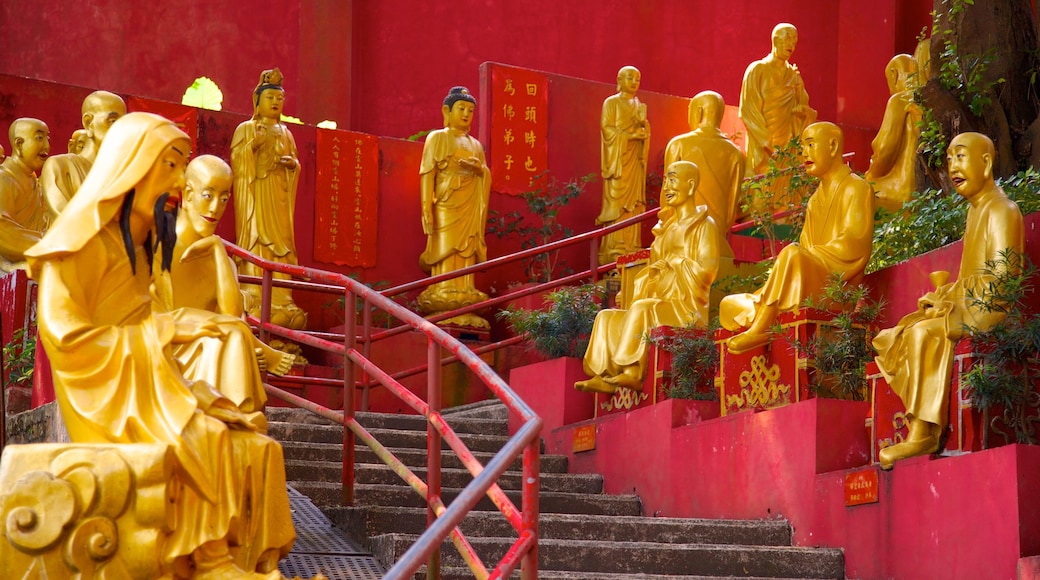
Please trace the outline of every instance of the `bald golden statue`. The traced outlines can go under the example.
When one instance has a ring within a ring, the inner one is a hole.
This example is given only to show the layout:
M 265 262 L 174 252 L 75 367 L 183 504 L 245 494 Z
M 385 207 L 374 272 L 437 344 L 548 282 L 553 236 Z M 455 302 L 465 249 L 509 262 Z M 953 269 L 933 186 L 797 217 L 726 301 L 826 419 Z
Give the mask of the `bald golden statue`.
M 0 164 L 0 271 L 6 272 L 25 268 L 24 257 L 25 251 L 40 240 L 48 222 L 41 189 L 37 177 L 49 152 L 49 130 L 45 123 L 37 119 L 19 118 L 10 123 L 9 132 L 12 154 Z
M 602 209 L 596 220 L 596 225 L 609 225 L 637 215 L 645 210 L 645 184 L 650 141 L 650 126 L 647 119 L 646 105 L 636 96 L 641 80 L 639 69 L 627 65 L 619 70 L 617 80 L 618 93 L 607 98 L 603 103 L 601 118 L 601 173 L 603 180 L 603 194 Z M 618 257 L 642 249 L 639 226 L 635 225 L 605 236 L 602 240 L 599 251 L 599 263 L 604 264 L 615 261 Z
M 68 153 L 75 154 L 81 154 L 86 147 L 87 144 L 90 139 L 88 131 L 85 129 L 79 129 L 74 131 L 70 137 L 68 144 Z
M 128 111 L 122 98 L 111 92 L 98 90 L 85 97 L 81 107 L 83 130 L 86 134 L 82 150 L 73 151 L 70 143 L 69 153 L 50 157 L 44 165 L 40 179 L 46 201 L 48 214 L 51 221 L 61 212 L 82 184 L 96 157 L 103 141 L 111 125 Z
M 716 275 L 719 261 L 718 231 L 706 205 L 697 205 L 695 192 L 699 186 L 700 172 L 696 165 L 687 161 L 678 161 L 668 165 L 662 189 L 662 208 L 659 214 L 659 221 L 653 230 L 655 237 L 648 266 L 637 275 L 632 305 L 626 310 L 610 309 L 599 312 L 596 317 L 589 345 L 584 357 L 584 371 L 591 379 L 575 383 L 577 390 L 613 393 L 619 387 L 641 390 L 647 363 L 647 347 L 644 338 L 653 328 L 660 326 L 681 327 L 691 325 L 703 328 L 707 326 L 709 292 Z
M 58 404 L 73 444 L 92 444 L 103 453 L 111 444 L 140 443 L 166 445 L 176 466 L 169 484 L 177 492 L 154 499 L 168 502 L 162 522 L 129 520 L 117 532 L 121 540 L 118 559 L 155 559 L 159 572 L 146 576 L 209 579 L 254 578 L 278 579 L 277 561 L 288 553 L 295 538 L 289 510 L 281 446 L 257 431 L 262 426 L 217 390 L 222 386 L 185 379 L 171 349 L 203 339 L 224 339 L 240 321 L 226 323 L 190 314 L 189 309 L 167 313 L 153 311 L 149 290 L 153 248 L 167 253 L 174 233 L 170 208 L 180 197 L 191 144 L 189 138 L 167 119 L 147 113 L 130 113 L 113 124 L 84 183 L 41 241 L 26 252 L 31 276 L 39 282 L 39 337 L 50 359 Z M 247 370 L 256 360 L 227 358 L 222 364 Z M 113 577 L 136 577 L 114 567 Z M 149 500 L 130 489 L 129 495 L 139 502 Z M 16 577 L 10 569 L 3 576 Z
M 856 283 L 860 280 L 871 255 L 873 232 L 873 194 L 867 182 L 852 172 L 842 159 L 843 135 L 840 128 L 829 122 L 818 122 L 807 127 L 801 137 L 807 173 L 820 179 L 819 186 L 808 200 L 804 225 L 798 243 L 782 248 L 764 286 L 753 294 L 737 294 L 724 297 L 720 305 L 720 322 L 726 328 L 734 331 L 747 328 L 745 332 L 729 338 L 728 347 L 730 352 L 741 353 L 765 344 L 770 340 L 770 329 L 779 313 L 797 309 L 807 297 L 818 298 L 832 274 L 839 274 L 844 281 Z
M 426 247 L 419 260 L 420 267 L 432 276 L 447 273 L 485 261 L 487 256 L 485 232 L 491 181 L 490 170 L 486 164 L 484 150 L 479 141 L 469 134 L 475 114 L 476 100 L 465 87 L 457 86 L 452 88 L 442 102 L 444 128 L 433 131 L 426 136 L 420 169 L 421 189 L 421 217 L 423 230 L 427 237 Z M 419 309 L 426 314 L 445 312 L 487 300 L 487 294 L 475 288 L 473 273 L 437 283 L 426 288 L 418 298 Z M 488 321 L 472 313 L 443 320 L 439 324 L 489 329 Z
M 955 282 L 945 283 L 946 272 L 933 273 L 936 288 L 919 299 L 918 310 L 906 316 L 893 328 L 880 332 L 873 342 L 878 354 L 876 362 L 892 389 L 904 403 L 910 431 L 906 440 L 879 451 L 879 462 L 887 470 L 899 459 L 937 452 L 941 433 L 949 423 L 948 405 L 955 342 L 967 334 L 966 325 L 986 331 L 1004 319 L 1005 314 L 998 311 L 987 311 L 972 303 L 968 295 L 985 296 L 995 273 L 985 271 L 987 262 L 998 263 L 1003 253 L 1011 251 L 1021 254 L 1024 250 L 1023 218 L 1017 205 L 1008 198 L 993 178 L 994 146 L 990 138 L 978 133 L 963 133 L 954 138 L 947 151 L 949 175 L 958 193 L 969 202 L 959 273 Z
M 762 59 L 751 63 L 744 74 L 740 95 L 739 116 L 745 125 L 747 133 L 746 142 L 747 172 L 752 175 L 764 173 L 768 170 L 768 161 L 774 150 L 786 146 L 791 139 L 800 135 L 805 128 L 816 120 L 817 112 L 809 106 L 807 93 L 797 67 L 789 61 L 797 45 L 798 31 L 792 24 L 780 23 L 775 26 L 772 32 L 772 52 Z
M 916 189 L 915 169 L 922 111 L 914 101 L 914 91 L 917 86 L 918 72 L 916 59 L 908 54 L 900 54 L 891 59 L 885 70 L 891 96 L 887 103 L 881 127 L 871 145 L 873 151 L 869 167 L 864 177 L 876 191 L 878 206 L 894 211 L 899 210 Z
M 234 203 L 238 246 L 266 260 L 294 265 L 298 263 L 294 233 L 295 207 L 300 170 L 297 147 L 291 132 L 281 119 L 285 96 L 281 72 L 277 68 L 263 72 L 252 96 L 253 117 L 236 127 L 231 144 L 231 164 L 234 170 Z M 300 330 L 306 326 L 307 314 L 294 303 L 291 289 L 273 287 L 271 301 L 271 323 Z M 249 309 L 251 315 L 259 317 L 261 305 L 261 289 L 259 285 L 248 285 L 245 290 L 253 297 Z M 239 268 L 244 275 L 263 276 L 262 269 L 246 261 L 239 261 Z M 275 274 L 275 278 L 289 278 L 283 274 Z
M 722 257 L 733 257 L 733 252 L 727 240 L 727 235 L 735 222 L 739 210 L 740 192 L 745 170 L 745 159 L 740 150 L 720 129 L 725 109 L 725 104 L 721 95 L 713 91 L 703 91 L 695 96 L 689 103 L 689 121 L 691 132 L 674 137 L 668 144 L 665 153 L 665 167 L 669 167 L 676 161 L 691 161 L 700 168 L 700 180 L 695 192 L 696 204 L 708 206 L 709 214 L 715 222 L 719 235 L 719 250 Z

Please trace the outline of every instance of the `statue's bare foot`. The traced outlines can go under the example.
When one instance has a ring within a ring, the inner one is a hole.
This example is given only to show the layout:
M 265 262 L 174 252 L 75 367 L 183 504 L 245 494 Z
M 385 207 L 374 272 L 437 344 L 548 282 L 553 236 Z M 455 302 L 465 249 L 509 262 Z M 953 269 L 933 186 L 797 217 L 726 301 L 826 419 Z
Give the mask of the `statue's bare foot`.
M 269 349 L 265 356 L 266 360 L 266 366 L 271 373 L 277 376 L 283 376 L 290 371 L 297 358 L 294 354 L 287 353 L 273 349 Z
M 934 453 L 938 450 L 938 438 L 932 435 L 930 435 L 922 439 L 914 440 L 908 440 L 882 449 L 879 453 L 878 458 L 882 468 L 886 470 L 892 469 L 894 462 L 898 460 L 916 456 Z
M 608 394 L 612 394 L 616 392 L 616 387 L 608 383 L 600 376 L 596 376 L 586 380 L 576 382 L 574 386 L 576 390 L 587 392 L 594 392 Z
M 200 563 L 196 572 L 192 577 L 195 580 L 286 580 L 277 569 L 269 573 L 247 572 L 237 566 L 232 562 L 228 561 L 214 567 L 210 567 Z
M 620 374 L 605 379 L 606 383 L 620 387 L 624 387 L 632 390 L 641 391 L 643 387 L 643 380 L 636 365 L 626 367 Z
M 733 354 L 742 354 L 759 347 L 768 344 L 771 336 L 767 333 L 755 333 L 747 331 L 730 338 L 727 343 L 728 351 Z

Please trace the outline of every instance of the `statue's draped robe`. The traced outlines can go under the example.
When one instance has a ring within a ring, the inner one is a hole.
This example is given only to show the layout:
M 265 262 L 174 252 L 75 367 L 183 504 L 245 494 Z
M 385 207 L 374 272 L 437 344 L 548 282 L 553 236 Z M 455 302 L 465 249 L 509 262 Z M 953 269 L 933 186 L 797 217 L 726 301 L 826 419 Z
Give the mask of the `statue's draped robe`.
M 39 241 L 47 223 L 41 190 L 37 178 L 28 168 L 14 157 L 9 157 L 0 167 L 0 271 L 10 271 L 24 261 L 24 251 Z
M 968 297 L 970 291 L 975 297 L 984 296 L 987 285 L 993 282 L 993 276 L 984 272 L 987 262 L 999 261 L 1002 252 L 1010 250 L 1021 254 L 1024 250 L 1023 218 L 1016 204 L 1008 199 L 999 189 L 995 188 L 980 194 L 982 198 L 968 210 L 961 262 L 956 282 L 945 285 L 920 299 L 918 310 L 907 315 L 895 327 L 880 332 L 873 342 L 878 354 L 875 360 L 892 389 L 903 401 L 908 417 L 943 426 L 948 422 L 948 403 L 955 342 L 966 335 L 965 325 L 986 331 L 1005 318 L 1001 312 L 987 312 L 972 304 Z
M 806 126 L 815 121 L 815 113 L 807 117 L 793 115 L 792 110 L 799 105 L 808 105 L 808 96 L 798 69 L 789 63 L 771 62 L 760 60 L 751 63 L 746 70 L 742 83 L 739 106 L 739 115 L 746 128 L 747 173 L 752 174 L 764 173 L 771 150 L 785 146 L 793 138 L 799 136 Z
M 602 209 L 595 223 L 607 225 L 636 215 L 645 209 L 645 181 L 650 139 L 649 122 L 639 120 L 639 110 L 642 105 L 635 97 L 632 103 L 620 93 L 606 99 L 603 104 L 601 119 L 601 173 L 603 180 Z M 600 251 L 600 262 L 604 263 L 615 260 L 619 256 L 641 249 L 640 230 L 638 225 L 608 235 L 603 239 Z M 631 135 L 641 124 L 646 128 L 646 139 L 632 139 Z
M 870 166 L 864 176 L 877 192 L 880 206 L 897 211 L 911 196 L 916 186 L 915 168 L 920 131 L 919 123 L 922 112 L 919 106 L 913 102 L 913 91 L 902 91 L 891 96 L 887 104 L 881 127 L 871 145 L 873 154 Z
M 674 214 L 668 215 L 654 227 L 655 240 L 652 245 L 649 265 L 640 272 L 636 280 L 632 306 L 626 310 L 610 309 L 599 312 L 595 319 L 589 345 L 584 357 L 584 370 L 588 376 L 614 376 L 620 374 L 625 366 L 639 365 L 640 376 L 646 373 L 646 344 L 644 338 L 651 329 L 660 326 L 680 327 L 690 325 L 703 327 L 707 324 L 709 292 L 717 272 L 718 260 L 718 236 L 716 227 L 705 206 L 698 206 L 693 215 L 679 221 Z

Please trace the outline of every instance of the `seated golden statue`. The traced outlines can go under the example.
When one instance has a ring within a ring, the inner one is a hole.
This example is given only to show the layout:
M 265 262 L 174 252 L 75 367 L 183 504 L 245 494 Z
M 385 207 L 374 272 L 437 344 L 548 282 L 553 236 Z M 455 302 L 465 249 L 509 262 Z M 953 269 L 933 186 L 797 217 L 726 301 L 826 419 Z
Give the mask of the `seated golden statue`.
M 224 327 L 225 337 L 205 338 L 174 346 L 174 353 L 187 379 L 219 386 L 222 394 L 248 413 L 262 411 L 266 398 L 259 372 L 265 370 L 281 376 L 291 369 L 295 356 L 272 348 L 255 338 L 243 321 L 243 298 L 234 266 L 215 230 L 231 199 L 232 174 L 230 167 L 218 157 L 204 154 L 191 161 L 186 169 L 183 202 L 176 219 L 176 241 L 171 255 L 156 254 L 153 258 L 154 287 L 159 309 L 165 311 L 187 308 L 194 310 L 178 312 L 179 317 L 188 312 L 206 322 L 206 313 L 215 313 L 208 319 Z M 254 357 L 243 351 L 252 349 L 258 364 L 246 369 L 219 364 L 223 358 L 237 358 L 245 361 Z
M 39 281 L 39 336 L 51 362 L 57 401 L 73 444 L 91 444 L 99 449 L 111 444 L 141 443 L 165 445 L 175 463 L 173 482 L 184 486 L 166 499 L 167 524 L 157 527 L 150 521 L 117 530 L 122 544 L 116 558 L 129 551 L 136 557 L 150 549 L 164 576 L 204 579 L 281 578 L 275 567 L 294 542 L 280 444 L 255 431 L 260 427 L 216 389 L 224 387 L 185 379 L 170 348 L 202 339 L 227 337 L 229 326 L 195 316 L 153 311 L 150 293 L 153 240 L 159 240 L 159 251 L 166 253 L 175 233 L 167 207 L 180 198 L 191 140 L 170 121 L 149 113 L 131 113 L 113 124 L 84 183 L 41 241 L 26 252 L 31 277 Z M 233 351 L 219 364 L 248 371 L 255 360 L 235 359 Z M 4 570 L 3 577 L 15 577 L 15 570 Z
M 51 222 L 60 213 L 82 184 L 97 154 L 110 126 L 127 112 L 125 103 L 118 95 L 105 91 L 95 91 L 86 97 L 82 104 L 82 122 L 86 136 L 86 141 L 81 151 L 75 152 L 70 149 L 69 153 L 50 157 L 44 165 L 40 178 L 41 184 L 46 201 L 48 215 Z
M 983 310 L 968 299 L 969 294 L 983 297 L 993 280 L 992 274 L 985 271 L 987 262 L 998 263 L 1002 253 L 1024 251 L 1023 219 L 1019 209 L 994 182 L 993 169 L 995 154 L 993 142 L 980 133 L 965 133 L 954 137 L 947 151 L 949 175 L 958 193 L 969 202 L 959 274 L 955 282 L 945 283 L 946 272 L 932 273 L 936 288 L 919 299 L 917 310 L 904 317 L 895 327 L 880 332 L 873 342 L 878 354 L 876 362 L 892 389 L 904 402 L 910 431 L 906 440 L 880 451 L 879 460 L 883 468 L 890 469 L 896 460 L 937 452 L 941 433 L 949 422 L 949 392 L 953 367 L 953 352 L 956 341 L 966 335 L 966 325 L 986 331 L 1005 318 L 1004 312 Z
M 85 148 L 89 140 L 89 132 L 85 129 L 77 129 L 71 134 L 68 144 L 68 153 L 73 154 L 81 154 Z
M 421 184 L 421 215 L 423 231 L 427 236 L 427 245 L 419 260 L 420 267 L 434 276 L 454 271 L 486 260 L 485 228 L 491 181 L 490 171 L 486 164 L 484 150 L 480 142 L 469 134 L 477 102 L 465 87 L 457 86 L 452 88 L 443 101 L 442 112 L 445 127 L 428 134 L 425 140 L 420 170 Z M 454 279 L 433 284 L 425 289 L 418 298 L 419 310 L 426 314 L 445 312 L 486 300 L 488 295 L 474 287 L 474 275 L 469 274 Z M 489 328 L 488 321 L 472 313 L 440 321 L 439 324 Z
M 695 192 L 696 205 L 706 205 L 719 233 L 719 252 L 722 257 L 733 257 L 733 252 L 727 240 L 727 235 L 737 219 L 741 188 L 745 170 L 745 159 L 740 150 L 720 129 L 725 109 L 725 104 L 721 95 L 713 91 L 703 91 L 695 96 L 689 103 L 689 122 L 691 131 L 673 138 L 666 147 L 664 165 L 669 168 L 675 161 L 691 161 L 699 167 L 701 178 Z
M 231 148 L 231 164 L 234 170 L 234 202 L 238 246 L 262 258 L 286 264 L 297 264 L 294 230 L 295 205 L 300 171 L 296 144 L 291 132 L 280 120 L 285 98 L 281 72 L 277 68 L 263 72 L 252 96 L 254 108 L 253 119 L 241 123 L 234 132 Z M 274 287 L 272 291 L 271 323 L 294 329 L 306 327 L 307 314 L 294 303 L 291 289 Z M 259 317 L 261 304 L 261 289 L 259 285 L 249 285 L 244 289 L 254 297 L 248 309 L 251 315 Z M 243 275 L 262 276 L 262 269 L 248 262 L 240 260 L 239 267 Z M 288 275 L 276 274 L 275 278 L 288 278 Z
M 626 66 L 619 70 L 617 80 L 618 93 L 607 98 L 603 104 L 601 118 L 601 173 L 603 180 L 603 192 L 602 209 L 596 220 L 596 225 L 609 225 L 637 215 L 645 210 L 645 190 L 646 172 L 650 141 L 650 126 L 647 120 L 646 105 L 635 96 L 640 84 L 640 71 L 634 67 Z M 619 257 L 642 249 L 640 238 L 640 226 L 636 225 L 608 235 L 601 240 L 598 259 L 600 264 L 612 263 Z
M 765 344 L 770 340 L 770 330 L 779 312 L 796 310 L 807 297 L 818 298 L 831 275 L 839 273 L 844 281 L 858 283 L 869 260 L 873 236 L 873 194 L 867 182 L 852 172 L 843 161 L 843 135 L 841 129 L 829 122 L 817 122 L 806 128 L 801 139 L 807 174 L 820 178 L 819 186 L 807 202 L 805 221 L 798 243 L 782 248 L 764 286 L 753 294 L 737 294 L 724 297 L 720 305 L 720 322 L 725 329 L 747 331 L 729 338 L 728 351 L 738 354 Z
M 900 54 L 892 58 L 886 68 L 886 76 L 891 95 L 887 103 L 881 127 L 871 145 L 873 153 L 865 177 L 877 193 L 877 205 L 893 211 L 899 210 L 916 189 L 915 169 L 922 111 L 914 101 L 914 94 L 918 73 L 915 58 L 907 54 Z
M 690 325 L 705 327 L 708 321 L 709 292 L 716 275 L 719 260 L 718 231 L 707 207 L 696 203 L 695 192 L 699 185 L 700 171 L 696 165 L 687 161 L 677 161 L 668 166 L 662 189 L 662 207 L 657 225 L 653 229 L 655 238 L 652 244 L 649 265 L 637 275 L 633 302 L 627 310 L 608 309 L 597 313 L 589 345 L 584 357 L 584 370 L 591 378 L 574 384 L 577 390 L 613 393 L 619 387 L 641 390 L 647 363 L 647 348 L 644 336 L 657 326 L 680 327 Z
M 48 222 L 43 202 L 43 196 L 36 175 L 41 169 L 49 152 L 49 131 L 47 125 L 40 120 L 29 118 L 17 118 L 11 124 L 8 130 L 13 153 L 0 164 L 0 271 L 6 272 L 25 268 L 24 252 L 40 240 Z
M 772 30 L 772 52 L 762 59 L 751 63 L 744 74 L 740 95 L 739 115 L 746 128 L 747 173 L 751 175 L 765 173 L 768 168 L 768 161 L 775 149 L 783 147 L 792 139 L 800 135 L 805 128 L 816 120 L 816 111 L 808 106 L 808 96 L 797 67 L 789 62 L 797 44 L 798 36 L 797 29 L 789 23 L 779 23 Z

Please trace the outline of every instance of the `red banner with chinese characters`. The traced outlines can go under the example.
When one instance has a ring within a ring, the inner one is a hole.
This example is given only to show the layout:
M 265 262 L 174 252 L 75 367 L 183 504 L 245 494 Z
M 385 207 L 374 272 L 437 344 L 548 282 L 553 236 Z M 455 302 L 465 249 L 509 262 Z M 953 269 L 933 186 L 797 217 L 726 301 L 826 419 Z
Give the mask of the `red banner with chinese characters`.
M 497 65 L 490 67 L 490 128 L 488 142 L 483 145 L 489 150 L 493 190 L 503 193 L 516 195 L 530 189 L 531 179 L 548 169 L 548 79 L 544 74 L 527 69 Z
M 376 262 L 377 219 L 378 203 L 378 138 L 367 134 L 318 128 L 316 143 L 317 168 L 315 202 L 314 260 L 327 263 L 357 267 L 372 267 Z
M 190 106 L 174 103 L 154 100 L 130 96 L 127 100 L 127 107 L 129 112 L 147 112 L 161 115 L 172 121 L 191 138 L 193 152 L 197 152 L 198 118 L 198 109 Z

